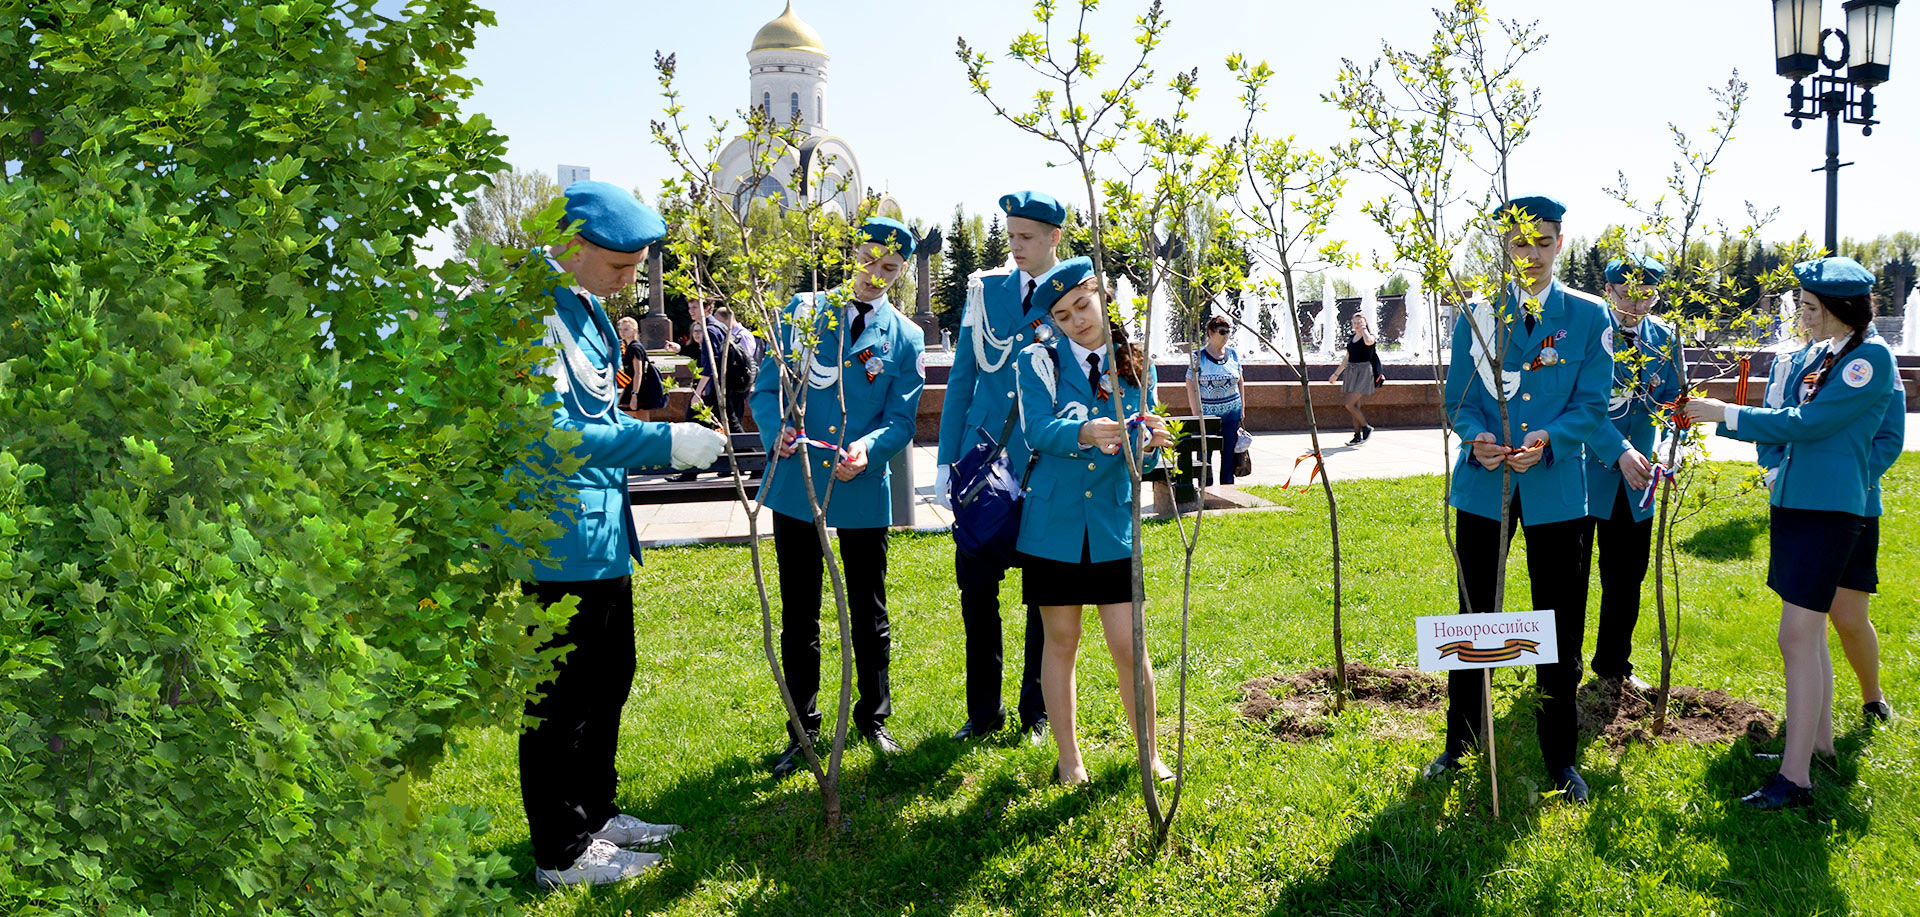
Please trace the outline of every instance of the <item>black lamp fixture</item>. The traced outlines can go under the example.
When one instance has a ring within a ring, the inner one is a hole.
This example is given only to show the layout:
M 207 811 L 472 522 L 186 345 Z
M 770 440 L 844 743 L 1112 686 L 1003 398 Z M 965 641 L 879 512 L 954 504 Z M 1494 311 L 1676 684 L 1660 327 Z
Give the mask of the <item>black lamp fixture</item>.
M 1820 28 L 1821 0 L 1771 0 L 1774 20 L 1776 73 L 1794 82 L 1789 94 L 1790 110 L 1785 113 L 1797 130 L 1804 119 L 1827 118 L 1827 159 L 1819 170 L 1827 173 L 1825 246 L 1829 253 L 1837 252 L 1837 206 L 1838 170 L 1849 163 L 1839 162 L 1839 123 L 1859 124 L 1868 137 L 1877 121 L 1873 89 L 1889 79 L 1894 13 L 1900 0 L 1845 0 L 1846 30 Z M 1837 40 L 1838 54 L 1828 54 L 1830 40 Z M 1811 91 L 1802 83 L 1811 76 Z M 1819 74 L 1823 65 L 1830 73 Z

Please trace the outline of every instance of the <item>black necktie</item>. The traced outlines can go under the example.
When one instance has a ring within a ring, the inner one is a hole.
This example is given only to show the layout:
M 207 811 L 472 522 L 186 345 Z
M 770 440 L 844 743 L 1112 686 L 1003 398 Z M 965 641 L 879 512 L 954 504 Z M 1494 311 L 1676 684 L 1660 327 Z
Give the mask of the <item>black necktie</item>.
M 1088 379 L 1090 390 L 1097 398 L 1102 389 L 1101 382 L 1101 375 L 1099 367 L 1099 353 L 1089 353 L 1087 357 L 1088 368 Z
M 1532 333 L 1536 326 L 1537 322 L 1535 316 L 1530 312 L 1524 312 L 1524 323 L 1528 334 Z
M 1031 278 L 1027 282 L 1025 291 L 1022 302 L 1023 308 L 1023 312 L 1030 308 L 1031 302 L 1037 281 Z
M 1624 339 L 1627 348 L 1633 348 L 1637 341 L 1637 333 L 1635 329 L 1627 328 L 1622 331 Z
M 858 313 L 851 326 L 851 333 L 850 340 L 857 340 L 865 329 L 867 321 L 867 313 L 873 308 L 872 304 L 864 302 L 856 302 L 855 307 Z

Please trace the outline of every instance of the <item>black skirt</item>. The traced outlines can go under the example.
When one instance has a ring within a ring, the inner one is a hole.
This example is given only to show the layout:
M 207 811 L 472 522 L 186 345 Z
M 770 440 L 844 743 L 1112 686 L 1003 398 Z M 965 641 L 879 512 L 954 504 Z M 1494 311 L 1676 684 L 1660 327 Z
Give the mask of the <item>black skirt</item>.
M 1821 613 L 1828 613 L 1838 587 L 1873 593 L 1877 588 L 1878 519 L 1841 512 L 1774 507 L 1770 507 L 1770 552 L 1767 585 L 1786 602 Z
M 1076 563 L 1059 561 L 1020 553 L 1023 601 L 1030 606 L 1076 606 L 1130 603 L 1132 599 L 1131 558 L 1127 557 L 1105 562 L 1091 562 L 1088 544 L 1083 541 L 1082 559 Z

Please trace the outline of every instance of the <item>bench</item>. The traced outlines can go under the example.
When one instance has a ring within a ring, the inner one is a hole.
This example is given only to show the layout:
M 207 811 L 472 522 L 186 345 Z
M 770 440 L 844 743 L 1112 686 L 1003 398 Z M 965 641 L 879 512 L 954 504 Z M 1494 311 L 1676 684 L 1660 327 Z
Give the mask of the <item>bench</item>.
M 1226 449 L 1219 417 L 1173 416 L 1168 421 L 1180 423 L 1182 431 L 1170 448 L 1174 458 L 1171 463 L 1164 462 L 1142 473 L 1142 481 L 1158 485 L 1170 485 L 1174 499 L 1181 506 L 1191 505 L 1198 500 L 1199 476 L 1204 475 L 1210 484 L 1213 474 L 1211 466 L 1202 467 L 1200 461 L 1203 443 L 1209 455 Z
M 686 472 L 666 471 L 633 472 L 628 475 L 629 505 L 648 505 L 734 501 L 738 496 L 734 482 L 734 472 L 737 465 L 748 499 L 755 497 L 767 466 L 767 456 L 758 433 L 736 433 L 731 435 L 734 454 L 732 460 L 724 453 L 710 465 L 696 471 L 691 479 L 686 479 Z

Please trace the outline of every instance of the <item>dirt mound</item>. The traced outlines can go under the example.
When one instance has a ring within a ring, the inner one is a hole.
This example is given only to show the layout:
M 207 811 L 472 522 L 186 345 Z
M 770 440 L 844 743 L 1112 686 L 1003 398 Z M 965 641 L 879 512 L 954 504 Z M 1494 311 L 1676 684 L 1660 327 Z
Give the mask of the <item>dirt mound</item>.
M 1241 686 L 1244 698 L 1240 706 L 1241 715 L 1265 725 L 1274 735 L 1296 742 L 1323 735 L 1328 729 L 1326 715 L 1331 711 L 1335 689 L 1333 668 L 1328 666 L 1293 675 L 1273 675 L 1254 679 Z M 1437 710 L 1445 701 L 1445 681 L 1413 669 L 1388 669 L 1355 663 L 1345 667 L 1352 702 L 1411 711 Z
M 1773 735 L 1777 720 L 1773 712 L 1718 689 L 1708 690 L 1683 685 L 1671 687 L 1665 733 L 1657 738 L 1703 744 L 1745 736 L 1762 743 Z M 1628 683 L 1595 679 L 1582 687 L 1575 698 L 1580 732 L 1601 737 L 1614 745 L 1653 740 L 1654 703 L 1656 690 L 1641 690 Z

